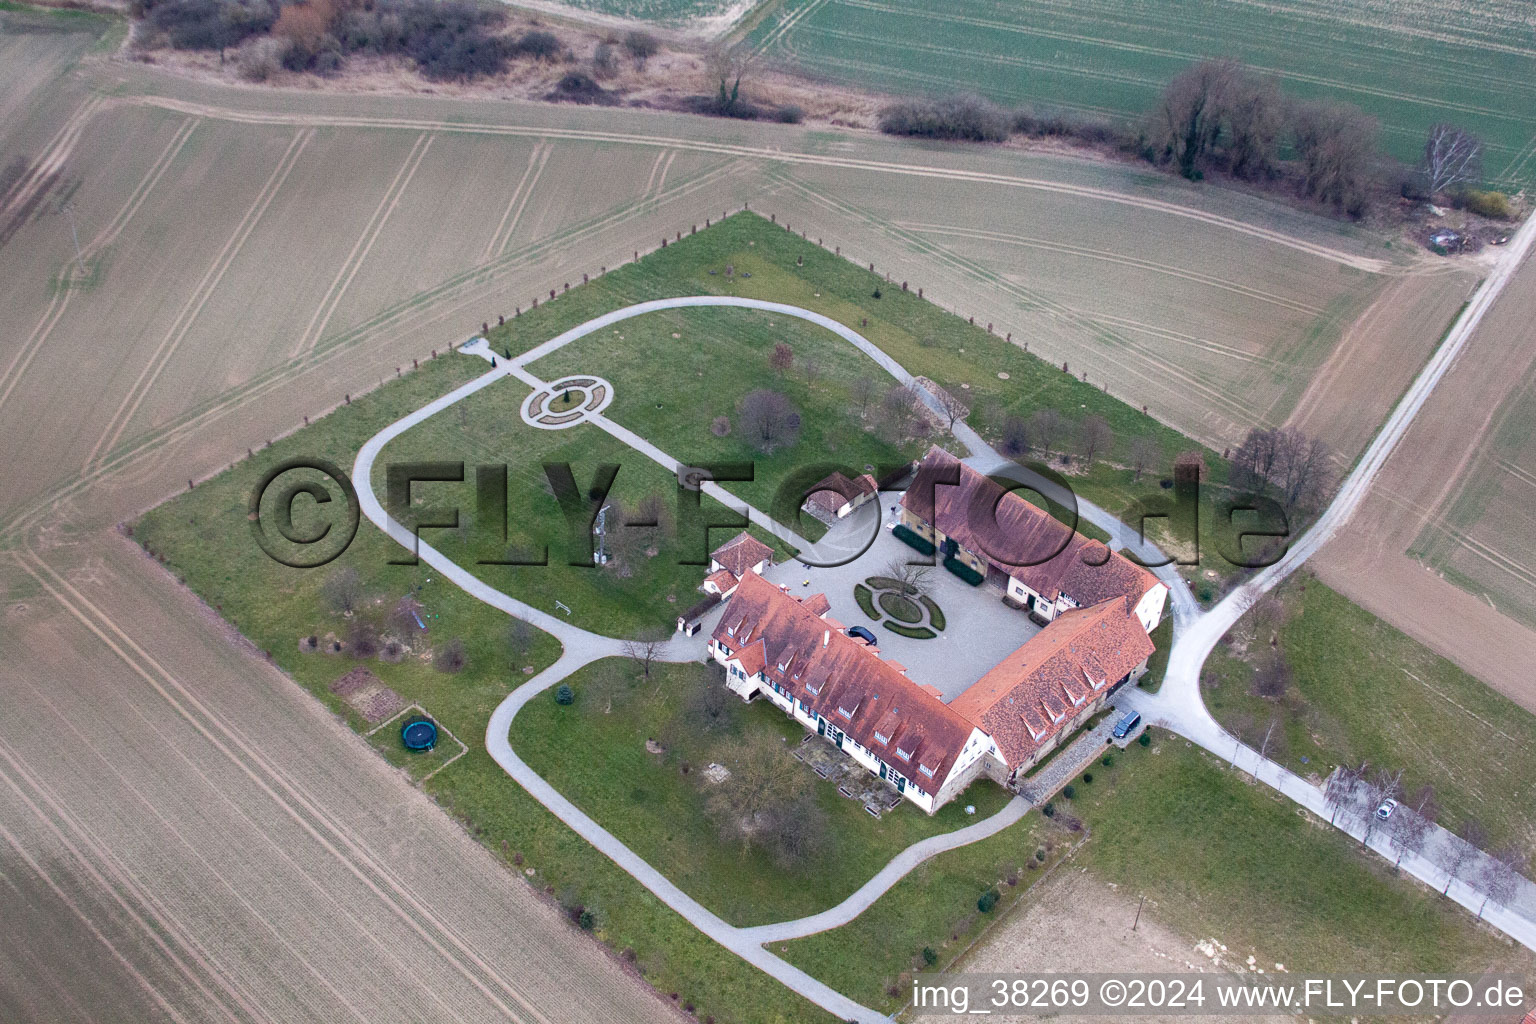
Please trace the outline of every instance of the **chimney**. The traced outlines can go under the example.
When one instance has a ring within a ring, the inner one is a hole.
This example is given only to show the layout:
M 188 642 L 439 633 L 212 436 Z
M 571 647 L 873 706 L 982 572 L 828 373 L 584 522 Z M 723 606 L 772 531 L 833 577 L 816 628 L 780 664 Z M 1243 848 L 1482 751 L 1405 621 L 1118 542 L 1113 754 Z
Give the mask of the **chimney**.
M 829 644 L 830 630 L 824 630 L 823 643 L 822 645 L 825 649 Z

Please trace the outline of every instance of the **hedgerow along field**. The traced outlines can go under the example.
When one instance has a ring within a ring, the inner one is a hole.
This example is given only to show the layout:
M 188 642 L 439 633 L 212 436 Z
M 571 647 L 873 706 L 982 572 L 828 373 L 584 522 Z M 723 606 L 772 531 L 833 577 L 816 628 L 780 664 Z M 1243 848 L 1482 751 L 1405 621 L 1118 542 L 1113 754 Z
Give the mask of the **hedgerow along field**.
M 1179 4 L 1108 0 L 1065 0 L 1045 6 L 981 0 L 936 5 L 914 0 L 788 0 L 748 29 L 744 43 L 751 51 L 829 80 L 894 94 L 941 94 L 969 88 L 1000 103 L 1054 108 L 1126 121 L 1152 108 L 1163 85 L 1188 64 L 1206 57 L 1232 57 L 1280 79 L 1291 96 L 1351 101 L 1381 121 L 1385 150 L 1406 161 L 1419 158 L 1428 126 L 1442 120 L 1457 123 L 1487 140 L 1486 175 L 1494 182 L 1512 188 L 1536 181 L 1536 27 L 1518 3 L 1380 5 L 1361 0 L 1326 3 L 1308 0 L 1239 5 L 1208 0 Z

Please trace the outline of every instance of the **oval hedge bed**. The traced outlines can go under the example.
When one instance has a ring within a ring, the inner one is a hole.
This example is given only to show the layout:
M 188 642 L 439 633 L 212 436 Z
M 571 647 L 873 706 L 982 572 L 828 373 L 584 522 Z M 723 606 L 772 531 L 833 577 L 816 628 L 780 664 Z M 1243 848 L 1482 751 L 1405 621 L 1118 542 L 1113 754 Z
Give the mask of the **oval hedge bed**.
M 888 620 L 882 623 L 885 628 L 902 636 L 914 639 L 929 639 L 937 637 L 937 633 L 925 626 L 912 627 L 904 625 Z
M 870 619 L 878 619 L 882 617 L 874 605 L 873 598 L 869 588 L 861 584 L 856 584 L 854 588 L 854 595 L 860 607 Z
M 918 598 L 927 610 L 929 623 L 936 631 L 943 631 L 946 625 L 946 621 L 942 611 L 935 601 L 926 595 L 922 595 Z
M 905 624 L 915 624 L 923 621 L 923 610 L 917 603 L 895 591 L 884 591 L 878 595 L 878 606 L 891 618 Z

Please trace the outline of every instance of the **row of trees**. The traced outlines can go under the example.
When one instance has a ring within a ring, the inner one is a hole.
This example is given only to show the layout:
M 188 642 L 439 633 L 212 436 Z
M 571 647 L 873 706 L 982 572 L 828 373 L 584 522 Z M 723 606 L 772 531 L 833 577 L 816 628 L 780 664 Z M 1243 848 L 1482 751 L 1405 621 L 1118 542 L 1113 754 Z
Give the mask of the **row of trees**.
M 1456 880 L 1476 888 L 1484 897 L 1477 913 L 1480 919 L 1490 903 L 1507 907 L 1519 890 L 1529 857 L 1519 845 L 1511 842 L 1490 850 L 1488 830 L 1474 818 L 1466 818 L 1454 835 L 1443 835 L 1434 826 L 1441 813 L 1432 788 L 1426 785 L 1410 796 L 1403 793 L 1401 772 L 1362 764 L 1337 768 L 1324 785 L 1324 796 L 1335 824 L 1353 825 L 1361 834 L 1362 845 L 1368 844 L 1372 837 L 1384 831 L 1396 853 L 1395 868 L 1408 855 L 1425 855 L 1447 874 L 1445 893 Z M 1389 799 L 1400 803 L 1385 819 L 1376 812 Z
M 1041 115 L 1027 110 L 1010 111 L 973 94 L 899 101 L 883 108 L 878 119 L 881 130 L 889 134 L 996 143 L 1015 135 L 1072 137 L 1087 144 L 1110 144 L 1197 181 L 1216 171 L 1245 181 L 1289 189 L 1355 217 L 1364 213 L 1374 192 L 1396 191 L 1413 198 L 1431 198 L 1444 193 L 1485 205 L 1494 217 L 1508 206 L 1469 189 L 1482 179 L 1483 143 L 1455 124 L 1436 124 L 1430 129 L 1419 165 L 1410 168 L 1388 158 L 1380 151 L 1380 129 L 1376 120 L 1352 104 L 1323 100 L 1301 100 L 1285 95 L 1274 78 L 1260 74 L 1230 58 L 1197 61 L 1168 82 L 1154 108 L 1129 129 L 1106 121 L 1064 114 Z
M 1232 458 L 1231 481 L 1236 488 L 1261 492 L 1273 488 L 1288 509 L 1313 507 L 1325 495 L 1333 478 L 1332 452 L 1324 441 L 1310 437 L 1295 427 L 1251 429 Z

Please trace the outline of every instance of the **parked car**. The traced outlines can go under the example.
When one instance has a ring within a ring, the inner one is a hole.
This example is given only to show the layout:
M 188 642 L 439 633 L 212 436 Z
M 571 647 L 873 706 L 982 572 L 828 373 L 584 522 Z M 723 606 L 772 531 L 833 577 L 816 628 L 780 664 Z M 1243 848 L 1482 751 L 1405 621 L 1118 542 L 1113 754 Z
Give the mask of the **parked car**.
M 1375 813 L 1378 818 L 1384 820 L 1388 819 L 1399 805 L 1398 801 L 1394 799 L 1387 799 L 1376 809 Z
M 1139 712 L 1131 711 L 1126 714 L 1117 722 L 1112 731 L 1113 737 L 1118 740 L 1126 738 L 1140 726 L 1142 720 Z
M 868 645 L 872 646 L 877 644 L 877 640 L 873 633 L 865 627 L 861 626 L 855 626 L 847 629 L 846 632 L 848 636 L 861 639 Z

